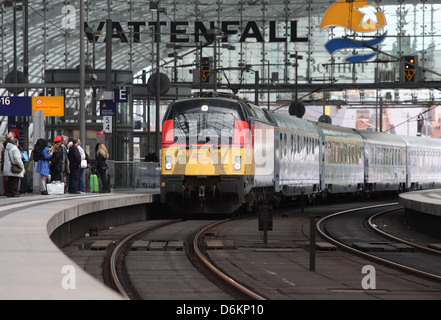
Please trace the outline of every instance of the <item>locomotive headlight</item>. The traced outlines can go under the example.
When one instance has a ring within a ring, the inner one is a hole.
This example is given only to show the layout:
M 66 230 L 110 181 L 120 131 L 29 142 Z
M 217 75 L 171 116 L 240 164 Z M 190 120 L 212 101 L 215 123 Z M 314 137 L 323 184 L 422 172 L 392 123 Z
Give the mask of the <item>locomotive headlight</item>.
M 171 170 L 172 168 L 172 157 L 170 156 L 165 156 L 165 170 Z
M 240 171 L 241 169 L 241 156 L 237 156 L 235 157 L 234 166 L 234 170 L 236 171 Z

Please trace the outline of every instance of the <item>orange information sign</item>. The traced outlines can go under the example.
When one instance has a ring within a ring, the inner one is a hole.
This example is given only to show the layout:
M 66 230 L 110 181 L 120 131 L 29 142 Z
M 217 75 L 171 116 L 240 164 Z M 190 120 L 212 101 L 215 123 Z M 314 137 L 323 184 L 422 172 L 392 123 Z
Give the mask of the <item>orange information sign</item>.
M 38 96 L 36 97 L 32 97 L 32 111 L 44 111 L 44 116 L 56 116 L 60 117 L 64 116 L 64 96 Z

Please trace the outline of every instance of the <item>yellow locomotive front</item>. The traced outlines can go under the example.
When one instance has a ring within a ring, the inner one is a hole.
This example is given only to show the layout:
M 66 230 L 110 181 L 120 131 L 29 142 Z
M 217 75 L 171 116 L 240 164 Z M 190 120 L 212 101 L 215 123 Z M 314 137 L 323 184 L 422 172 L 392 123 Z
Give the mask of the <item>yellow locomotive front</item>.
M 165 114 L 163 126 L 161 161 L 162 172 L 161 177 L 161 202 L 165 203 L 174 209 L 190 213 L 231 213 L 245 203 L 245 199 L 251 188 L 254 171 L 251 126 L 246 105 L 240 100 L 224 98 L 190 98 L 172 103 Z

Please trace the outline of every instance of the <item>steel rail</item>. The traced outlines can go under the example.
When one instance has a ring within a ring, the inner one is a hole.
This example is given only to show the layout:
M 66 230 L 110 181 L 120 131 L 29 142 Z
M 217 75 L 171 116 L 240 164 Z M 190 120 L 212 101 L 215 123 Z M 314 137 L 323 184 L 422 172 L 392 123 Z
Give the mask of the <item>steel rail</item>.
M 437 255 L 441 255 L 441 251 L 427 247 L 425 247 L 416 243 L 403 239 L 386 232 L 377 227 L 376 226 L 373 222 L 374 219 L 383 214 L 385 214 L 385 212 L 381 212 L 376 214 L 375 214 L 368 219 L 368 224 L 372 230 L 386 237 L 398 242 L 401 242 L 410 246 L 412 246 L 422 251 L 432 253 Z
M 218 268 L 211 263 L 202 252 L 200 248 L 203 236 L 209 230 L 219 225 L 227 222 L 233 219 L 226 219 L 207 226 L 200 230 L 197 234 L 193 239 L 193 249 L 198 259 L 208 268 L 210 272 L 214 275 L 221 281 L 227 285 L 232 287 L 243 295 L 249 299 L 254 300 L 267 300 L 264 297 L 254 292 L 242 285 L 232 278 L 218 269 Z
M 128 246 L 132 240 L 140 236 L 145 233 L 149 232 L 155 229 L 181 221 L 182 220 L 170 220 L 172 221 L 163 222 L 138 232 L 132 234 L 123 239 L 113 250 L 110 259 L 110 276 L 113 283 L 117 291 L 121 294 L 123 298 L 127 300 L 131 300 L 129 291 L 128 293 L 125 287 L 119 278 L 117 270 L 117 263 L 120 256 L 123 253 L 127 250 Z
M 437 281 L 441 281 L 441 277 L 437 275 L 420 270 L 407 266 L 382 258 L 376 256 L 359 250 L 349 246 L 332 237 L 328 236 L 324 230 L 323 232 L 321 225 L 327 220 L 335 216 L 357 211 L 370 209 L 389 206 L 397 205 L 399 203 L 392 203 L 390 204 L 385 204 L 352 209 L 347 210 L 335 213 L 321 219 L 316 223 L 316 228 L 322 237 L 323 237 L 328 241 L 345 250 L 351 252 L 382 264 L 402 270 L 433 280 Z M 383 214 L 392 210 L 388 210 L 383 212 L 377 213 L 374 215 Z

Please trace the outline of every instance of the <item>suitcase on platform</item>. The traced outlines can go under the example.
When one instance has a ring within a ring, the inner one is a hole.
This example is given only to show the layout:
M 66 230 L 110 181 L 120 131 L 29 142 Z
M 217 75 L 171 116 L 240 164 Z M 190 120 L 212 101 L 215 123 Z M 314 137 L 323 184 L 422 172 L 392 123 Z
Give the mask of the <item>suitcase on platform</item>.
M 89 180 L 90 192 L 94 193 L 98 193 L 99 191 L 99 179 L 97 174 L 91 174 Z

